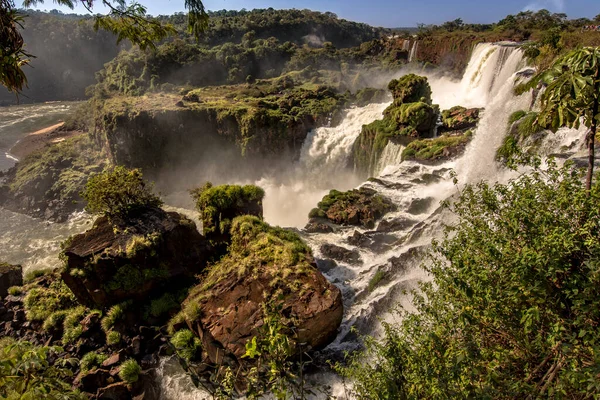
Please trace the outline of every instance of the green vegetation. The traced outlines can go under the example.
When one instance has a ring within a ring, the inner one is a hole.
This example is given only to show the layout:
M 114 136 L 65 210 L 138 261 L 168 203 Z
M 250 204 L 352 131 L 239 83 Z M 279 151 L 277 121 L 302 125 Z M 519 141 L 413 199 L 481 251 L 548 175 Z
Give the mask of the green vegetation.
M 108 357 L 107 355 L 93 351 L 87 353 L 81 358 L 80 363 L 80 369 L 83 374 L 87 372 L 95 369 L 101 366 L 102 364 Z
M 87 202 L 86 210 L 91 213 L 104 215 L 110 218 L 126 218 L 141 210 L 154 207 L 160 207 L 163 201 L 151 192 L 151 188 L 144 180 L 141 171 L 137 169 L 130 170 L 121 166 L 117 166 L 105 172 L 92 176 L 89 180 L 84 191 L 82 192 L 82 196 Z
M 23 292 L 23 287 L 19 286 L 13 286 L 8 288 L 8 293 L 9 295 L 18 296 L 22 294 Z
M 384 271 L 378 270 L 369 281 L 368 286 L 368 291 L 371 292 L 385 279 L 386 275 Z
M 10 190 L 13 194 L 27 194 L 33 196 L 37 202 L 46 204 L 48 199 L 57 199 L 70 203 L 81 201 L 79 194 L 84 187 L 90 175 L 101 171 L 107 164 L 106 157 L 86 135 L 82 135 L 48 146 L 41 150 L 32 153 L 19 162 L 14 178 L 8 182 Z
M 79 306 L 68 311 L 64 318 L 63 326 L 64 328 L 62 340 L 64 346 L 65 345 L 75 343 L 83 333 L 82 321 L 86 318 L 94 314 L 100 316 L 102 312 L 95 310 L 91 311 L 85 307 Z
M 24 283 L 29 283 L 38 278 L 44 276 L 52 274 L 55 271 L 52 269 L 37 269 L 35 270 L 31 270 L 27 272 L 24 276 Z
M 128 306 L 128 303 L 123 303 L 112 306 L 101 321 L 101 325 L 104 332 L 108 334 L 114 327 L 124 316 L 125 311 Z
M 510 165 L 520 159 L 523 154 L 523 144 L 525 140 L 535 134 L 543 131 L 544 129 L 540 124 L 539 117 L 539 113 L 534 111 L 530 112 L 521 111 L 517 111 L 509 117 L 508 132 L 504 138 L 502 144 L 497 150 L 496 155 L 496 159 L 508 165 Z M 527 148 L 527 153 L 533 153 L 536 147 Z
M 546 171 L 537 170 L 505 185 L 483 183 L 462 188 L 457 202 L 448 205 L 458 218 L 441 243 L 435 243 L 432 261 L 426 268 L 434 281 L 421 284 L 419 292 L 413 293 L 416 313 L 402 311 L 402 323 L 385 325 L 385 336 L 380 340 L 367 340 L 367 355 L 354 356 L 346 367 L 338 367 L 341 372 L 354 380 L 354 392 L 359 399 L 393 398 L 585 398 L 600 393 L 598 379 L 598 322 L 600 318 L 600 272 L 599 268 L 600 242 L 598 238 L 600 187 L 597 182 L 588 193 L 582 185 L 582 173 L 569 165 L 559 169 L 552 164 Z
M 516 88 L 517 94 L 536 88 L 541 82 L 547 86 L 541 95 L 541 109 L 537 119 L 537 124 L 554 132 L 563 127 L 578 128 L 582 122 L 589 129 L 586 139 L 586 143 L 588 150 L 588 167 L 586 179 L 586 188 L 590 190 L 593 176 L 595 153 L 594 149 L 598 125 L 600 120 L 600 47 L 583 47 L 569 52 L 556 60 L 549 69 L 542 71 L 532 78 L 531 81 Z
M 60 310 L 54 312 L 47 317 L 44 321 L 43 326 L 42 324 L 42 329 L 47 332 L 54 331 L 63 331 L 63 323 L 69 312 L 68 310 Z
M 132 384 L 138 381 L 140 372 L 141 372 L 141 368 L 135 359 L 129 359 L 120 364 L 119 376 L 123 381 L 129 384 Z
M 114 346 L 120 344 L 122 339 L 122 335 L 118 332 L 112 330 L 106 333 L 106 341 L 107 345 L 112 346 Z
M 527 115 L 527 112 L 523 110 L 518 110 L 510 115 L 508 121 L 509 127 L 513 124 L 521 119 Z
M 160 317 L 169 314 L 170 312 L 179 308 L 180 303 L 174 295 L 170 293 L 166 293 L 159 298 L 151 301 L 149 310 L 149 314 L 154 317 Z
M 36 286 L 27 291 L 27 293 L 23 301 L 27 319 L 31 321 L 36 320 L 43 321 L 56 311 L 65 310 L 75 306 L 76 302 L 74 295 L 69 288 L 65 285 L 63 281 L 59 279 L 55 279 L 50 283 L 49 287 Z
M 309 214 L 309 218 L 319 217 L 326 218 L 335 224 L 352 225 L 359 225 L 369 228 L 374 227 L 375 220 L 379 219 L 388 212 L 393 210 L 395 207 L 391 201 L 371 190 L 363 187 L 344 192 L 332 190 L 318 203 L 317 208 L 312 209 Z
M 183 310 L 187 320 L 195 320 L 199 315 L 199 300 L 213 296 L 211 289 L 229 277 L 240 278 L 244 276 L 265 276 L 270 277 L 270 289 L 265 292 L 266 296 L 276 298 L 280 295 L 303 290 L 301 282 L 294 278 L 312 270 L 312 257 L 310 249 L 297 234 L 278 227 L 272 227 L 265 223 L 255 216 L 246 215 L 234 218 L 231 227 L 231 241 L 228 254 L 215 264 L 211 266 L 199 285 L 191 290 L 187 300 L 183 303 Z
M 227 235 L 234 218 L 241 215 L 254 215 L 262 218 L 262 201 L 265 194 L 264 190 L 256 186 L 252 185 L 238 186 L 240 185 L 226 185 L 214 186 L 208 181 L 203 187 L 192 190 L 191 193 L 201 214 L 204 234 L 208 236 L 212 234 L 221 235 Z
M 457 154 L 459 148 L 464 147 L 470 140 L 472 135 L 472 131 L 467 131 L 465 134 L 456 136 L 448 136 L 444 135 L 433 139 L 416 140 L 408 144 L 402 153 L 402 160 L 415 160 L 424 161 L 435 160 L 448 157 Z
M 0 338 L 0 397 L 7 399 L 29 399 L 40 398 L 74 400 L 83 400 L 87 397 L 72 389 L 70 384 L 64 381 L 72 376 L 71 366 L 78 360 L 59 358 L 62 349 L 58 347 L 37 346 L 25 341 L 16 341 L 11 338 Z
M 201 349 L 201 342 L 199 338 L 191 331 L 187 329 L 183 329 L 175 333 L 171 339 L 171 343 L 175 348 L 178 356 L 182 358 L 187 362 L 193 361 L 200 355 Z
M 431 88 L 426 77 L 420 76 L 413 74 L 408 74 L 398 79 L 394 79 L 388 83 L 388 89 L 392 94 L 395 103 L 399 104 L 408 103 L 416 103 L 423 102 L 430 105 L 432 102 L 431 97 L 432 93 Z

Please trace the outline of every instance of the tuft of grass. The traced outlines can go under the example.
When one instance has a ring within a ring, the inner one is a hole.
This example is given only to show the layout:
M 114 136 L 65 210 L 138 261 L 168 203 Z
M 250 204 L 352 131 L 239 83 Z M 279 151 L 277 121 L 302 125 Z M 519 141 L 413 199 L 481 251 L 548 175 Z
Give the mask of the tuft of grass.
M 119 373 L 119 377 L 125 382 L 129 384 L 132 384 L 138 381 L 140 372 L 141 372 L 141 368 L 135 359 L 128 359 L 121 364 Z
M 128 304 L 126 303 L 123 303 L 112 306 L 106 314 L 106 315 L 101 321 L 101 326 L 105 333 L 108 333 L 123 316 Z
M 175 348 L 178 356 L 182 358 L 188 362 L 196 358 L 201 350 L 201 342 L 199 338 L 191 331 L 187 329 L 183 329 L 175 333 L 171 339 L 171 343 Z
M 22 294 L 23 292 L 23 287 L 21 286 L 13 286 L 8 288 L 8 293 L 9 295 L 18 296 Z
M 112 346 L 120 343 L 122 338 L 121 334 L 119 332 L 110 330 L 112 331 L 107 332 L 106 335 L 106 340 L 107 344 Z
M 183 311 L 180 311 L 170 319 L 167 325 L 167 331 L 170 335 L 174 335 L 176 333 L 175 330 L 175 325 L 185 322 L 185 315 Z
M 508 122 L 509 126 L 523 118 L 526 114 L 527 116 L 527 112 L 523 110 L 520 110 L 513 113 L 509 116 L 509 120 Z
M 62 280 L 58 279 L 50 284 L 48 288 L 38 287 L 34 287 L 28 291 L 24 299 L 24 305 L 27 319 L 31 321 L 36 320 L 43 321 L 56 311 L 70 309 L 76 305 L 76 299 L 71 291 Z
M 41 269 L 28 271 L 24 276 L 24 281 L 25 283 L 29 283 L 38 278 L 43 276 L 52 274 L 54 270 L 50 268 L 46 268 L 48 269 Z
M 61 310 L 53 313 L 46 318 L 42 326 L 42 329 L 47 332 L 53 330 L 62 330 L 62 325 L 65 319 L 70 312 L 66 310 Z
M 176 300 L 174 295 L 167 293 L 159 298 L 151 301 L 150 306 L 149 313 L 154 317 L 159 317 L 165 315 L 174 309 L 178 308 L 179 304 Z
M 80 369 L 83 374 L 91 370 L 93 370 L 101 366 L 102 364 L 108 357 L 107 355 L 93 351 L 87 353 L 81 358 L 80 363 Z

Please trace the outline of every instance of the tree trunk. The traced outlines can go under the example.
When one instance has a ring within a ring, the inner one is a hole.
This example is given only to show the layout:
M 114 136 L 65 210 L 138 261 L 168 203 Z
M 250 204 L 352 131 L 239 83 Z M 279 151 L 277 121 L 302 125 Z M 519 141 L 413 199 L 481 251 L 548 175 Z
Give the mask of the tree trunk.
M 594 163 L 595 160 L 594 153 L 595 140 L 597 131 L 597 126 L 598 122 L 595 116 L 599 113 L 600 81 L 600 68 L 597 68 L 594 79 L 594 100 L 592 112 L 592 118 L 590 130 L 587 137 L 588 159 L 588 166 L 586 180 L 586 188 L 587 194 L 589 197 L 593 177 Z

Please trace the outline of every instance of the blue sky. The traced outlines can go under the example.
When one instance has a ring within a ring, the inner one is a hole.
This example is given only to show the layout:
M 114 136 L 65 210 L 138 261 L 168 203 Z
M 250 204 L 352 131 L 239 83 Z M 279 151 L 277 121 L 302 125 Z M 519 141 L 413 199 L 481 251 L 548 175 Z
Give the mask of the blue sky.
M 509 14 L 514 14 L 527 9 L 535 10 L 545 8 L 555 12 L 564 12 L 571 18 L 585 17 L 592 18 L 600 13 L 600 1 L 596 0 L 436 0 L 341 0 L 332 1 L 303 0 L 205 0 L 204 5 L 210 10 L 252 8 L 295 8 L 334 12 L 341 18 L 368 23 L 372 25 L 389 27 L 414 26 L 419 23 L 436 24 L 461 17 L 465 22 L 480 23 L 495 22 Z M 170 14 L 177 11 L 184 11 L 184 0 L 137 0 L 147 6 L 149 14 Z M 66 7 L 57 7 L 51 0 L 47 0 L 37 8 L 49 10 L 55 8 L 68 11 Z M 81 6 L 75 10 L 81 13 L 85 11 Z M 102 12 L 102 8 L 98 6 L 97 11 Z

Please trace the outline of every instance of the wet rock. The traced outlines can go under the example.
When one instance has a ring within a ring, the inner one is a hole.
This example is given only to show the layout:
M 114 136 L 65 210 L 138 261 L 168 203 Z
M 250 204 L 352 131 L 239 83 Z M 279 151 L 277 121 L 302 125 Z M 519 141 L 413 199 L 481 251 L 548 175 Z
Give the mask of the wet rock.
M 415 215 L 422 214 L 426 212 L 433 204 L 435 200 L 434 198 L 428 197 L 429 198 L 419 199 L 415 199 L 410 205 L 407 210 L 408 213 Z
M 132 392 L 133 400 L 161 400 L 161 388 L 156 375 L 156 371 L 153 369 L 141 371 L 139 375 L 138 380 L 133 386 L 131 392 Z
M 180 214 L 159 209 L 148 209 L 136 217 L 123 222 L 116 226 L 105 217 L 99 218 L 91 229 L 83 234 L 74 236 L 63 252 L 68 262 L 62 274 L 62 279 L 73 292 L 79 302 L 90 307 L 103 308 L 128 300 L 145 300 L 152 292 L 158 292 L 167 285 L 171 288 L 177 287 L 177 282 L 185 282 L 203 270 L 210 252 L 208 243 L 197 230 L 193 222 Z
M 109 371 L 101 369 L 95 369 L 97 370 L 90 371 L 79 377 L 78 377 L 74 383 L 79 389 L 85 392 L 92 393 L 96 393 L 98 389 L 109 385 L 111 377 Z
M 388 212 L 395 210 L 396 206 L 387 198 L 378 194 L 375 190 L 364 187 L 344 192 L 340 192 L 334 189 L 319 202 L 318 207 L 312 210 L 309 217 L 326 219 L 330 222 L 339 225 L 347 225 L 362 226 L 368 229 L 374 228 L 376 220 L 380 219 Z
M 21 265 L 13 265 L 6 263 L 0 263 L 0 298 L 5 298 L 8 294 L 8 289 L 13 286 L 21 286 L 23 283 L 23 279 L 22 275 L 23 273 Z
M 321 272 L 326 273 L 337 267 L 337 263 L 334 260 L 330 259 L 316 259 L 316 261 L 318 268 Z
M 350 264 L 361 264 L 360 254 L 357 250 L 350 250 L 343 247 L 332 244 L 323 244 L 320 248 L 321 253 L 326 257 L 342 262 Z
M 319 219 L 314 218 L 309 221 L 309 223 L 305 226 L 304 230 L 309 233 L 330 233 L 334 232 L 334 229 L 328 224 Z
M 418 222 L 409 218 L 401 217 L 392 219 L 388 220 L 382 220 L 378 225 L 376 230 L 379 232 L 393 232 L 404 231 L 410 228 Z
M 483 109 L 475 108 L 468 109 L 459 105 L 448 110 L 442 111 L 442 125 L 439 129 L 439 132 L 460 131 L 476 127 L 480 117 L 480 111 Z
M 102 363 L 102 367 L 108 368 L 109 369 L 118 365 L 125 361 L 126 357 L 123 351 L 119 351 L 119 352 L 113 354 L 109 357 Z
M 97 390 L 97 399 L 116 400 L 131 400 L 132 398 L 131 394 L 126 383 L 124 382 L 118 382 Z

